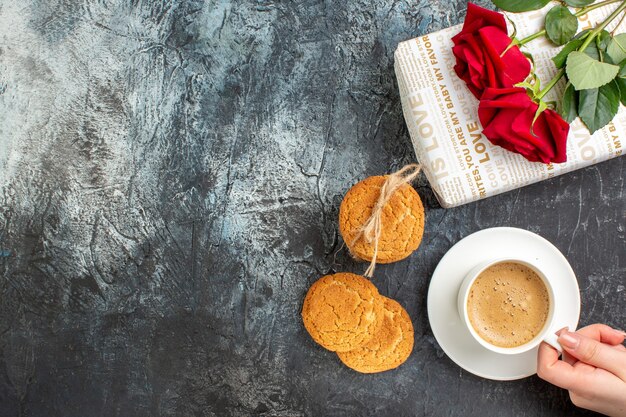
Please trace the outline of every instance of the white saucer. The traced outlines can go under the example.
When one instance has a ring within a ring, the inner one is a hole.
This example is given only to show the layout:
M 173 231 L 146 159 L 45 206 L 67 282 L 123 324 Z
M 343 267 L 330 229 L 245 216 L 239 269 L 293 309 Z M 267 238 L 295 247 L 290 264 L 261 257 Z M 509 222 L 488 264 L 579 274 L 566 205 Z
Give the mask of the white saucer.
M 428 295 L 428 314 L 431 328 L 437 341 L 445 353 L 458 365 L 469 372 L 484 378 L 496 380 L 514 380 L 530 376 L 536 373 L 537 348 L 518 355 L 507 355 L 494 353 L 486 349 L 476 342 L 460 319 L 457 307 L 457 296 L 460 285 L 468 271 L 477 264 L 491 259 L 514 257 L 534 263 L 549 276 L 554 277 L 554 293 L 558 295 L 555 301 L 555 323 L 563 323 L 562 327 L 568 326 L 574 330 L 578 323 L 580 311 L 580 297 L 578 283 L 574 273 L 568 262 L 558 249 L 545 239 L 528 231 L 515 228 L 502 227 L 482 230 L 464 238 L 452 247 L 441 260 L 431 278 Z

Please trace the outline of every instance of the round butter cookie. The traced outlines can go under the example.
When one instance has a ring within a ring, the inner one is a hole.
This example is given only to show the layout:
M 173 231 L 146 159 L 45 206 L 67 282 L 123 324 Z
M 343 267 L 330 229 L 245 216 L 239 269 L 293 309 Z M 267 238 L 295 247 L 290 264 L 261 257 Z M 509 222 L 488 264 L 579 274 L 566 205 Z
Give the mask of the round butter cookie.
M 417 249 L 421 242 L 424 229 L 424 209 L 419 195 L 411 185 L 403 184 L 392 196 L 383 209 L 381 217 L 381 235 L 378 245 L 377 263 L 390 263 L 404 259 Z M 339 213 L 339 230 L 349 250 L 354 257 L 361 260 L 371 261 L 374 253 L 374 242 L 368 244 L 364 237 L 359 235 L 360 228 L 368 220 L 379 197 L 381 188 L 388 176 L 375 176 L 369 177 L 353 186 L 348 192 L 341 203 Z
M 400 304 L 389 298 L 383 297 L 383 322 L 377 333 L 361 347 L 350 351 L 337 353 L 341 361 L 350 368 L 362 373 L 376 373 L 393 369 L 405 362 L 412 352 L 414 341 L 414 332 L 412 323 L 408 314 Z
M 329 350 L 339 352 L 353 350 L 369 340 L 382 324 L 383 312 L 383 303 L 376 287 L 367 279 L 361 276 L 350 273 L 336 273 L 338 274 L 324 276 L 313 284 L 307 292 L 302 309 L 302 318 L 306 329 L 314 340 L 319 344 Z

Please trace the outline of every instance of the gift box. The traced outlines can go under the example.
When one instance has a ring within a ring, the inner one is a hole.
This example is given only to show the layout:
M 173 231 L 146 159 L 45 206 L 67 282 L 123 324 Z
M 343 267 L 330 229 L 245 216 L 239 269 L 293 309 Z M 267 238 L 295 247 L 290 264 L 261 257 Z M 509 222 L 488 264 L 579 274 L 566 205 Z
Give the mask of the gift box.
M 400 43 L 395 53 L 395 69 L 405 119 L 417 158 L 442 207 L 451 208 L 515 189 L 622 155 L 626 140 L 626 109 L 623 105 L 612 122 L 592 135 L 578 118 L 571 124 L 567 147 L 567 163 L 549 164 L 528 161 L 522 156 L 493 145 L 483 135 L 478 116 L 478 101 L 452 69 L 457 61 L 452 53 L 452 37 L 461 31 L 462 24 Z M 560 49 L 543 36 L 526 45 L 523 49 L 532 53 L 537 73 L 542 81 L 548 82 L 558 71 L 551 59 Z M 542 29 L 546 12 L 554 5 L 550 5 L 539 11 L 507 15 L 517 30 L 517 38 L 523 38 Z M 611 13 L 614 7 L 608 6 L 591 11 L 579 19 L 579 31 L 593 26 Z M 562 95 L 566 83 L 562 80 L 548 95 L 546 101 L 555 100 Z M 617 32 L 626 32 L 626 23 L 622 23 Z

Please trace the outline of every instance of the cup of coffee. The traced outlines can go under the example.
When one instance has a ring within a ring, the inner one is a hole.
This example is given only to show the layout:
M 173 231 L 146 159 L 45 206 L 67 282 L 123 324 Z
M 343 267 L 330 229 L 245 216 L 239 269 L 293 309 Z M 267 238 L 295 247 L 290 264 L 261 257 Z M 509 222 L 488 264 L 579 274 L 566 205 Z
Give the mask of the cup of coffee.
M 484 347 L 497 353 L 506 354 L 519 354 L 534 348 L 543 341 L 548 343 L 560 352 L 562 351 L 555 332 L 565 327 L 564 323 L 556 323 L 554 319 L 555 303 L 555 295 L 549 277 L 536 266 L 525 260 L 505 258 L 479 264 L 468 273 L 461 285 L 458 295 L 458 311 L 470 334 Z

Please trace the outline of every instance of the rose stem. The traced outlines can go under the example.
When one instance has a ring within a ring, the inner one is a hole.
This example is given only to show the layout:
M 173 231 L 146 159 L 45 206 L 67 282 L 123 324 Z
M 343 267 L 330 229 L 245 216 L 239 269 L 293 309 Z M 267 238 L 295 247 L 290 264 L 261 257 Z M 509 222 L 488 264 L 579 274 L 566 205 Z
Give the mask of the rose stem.
M 595 9 L 611 4 L 615 3 L 622 0 L 607 0 L 581 8 L 578 12 L 574 13 L 574 16 L 580 17 Z M 526 44 L 531 41 L 540 37 L 545 36 L 546 30 L 544 29 L 540 31 L 520 40 L 517 45 L 521 46 Z
M 622 12 L 626 9 L 626 1 L 623 1 L 621 5 L 598 26 L 592 30 L 578 50 L 580 52 L 584 51 L 604 28 L 611 22 Z M 536 97 L 537 100 L 541 100 L 558 82 L 565 73 L 565 68 L 561 68 L 554 77 L 548 84 Z
M 565 68 L 561 68 L 544 89 L 541 91 L 539 93 L 536 97 L 537 101 L 539 101 L 555 86 L 565 73 Z
M 616 30 L 619 28 L 626 17 L 626 13 L 622 15 L 622 17 L 615 27 L 611 33 L 611 36 L 614 36 Z
M 601 31 L 605 29 L 605 27 L 613 21 L 620 13 L 626 9 L 626 1 L 623 1 L 621 5 L 610 15 L 598 26 L 590 32 L 585 41 L 577 51 L 584 51 L 591 43 Z
M 546 30 L 544 29 L 531 35 L 520 40 L 518 44 L 520 46 L 522 46 L 528 43 L 533 40 L 541 37 L 545 35 L 546 34 Z

